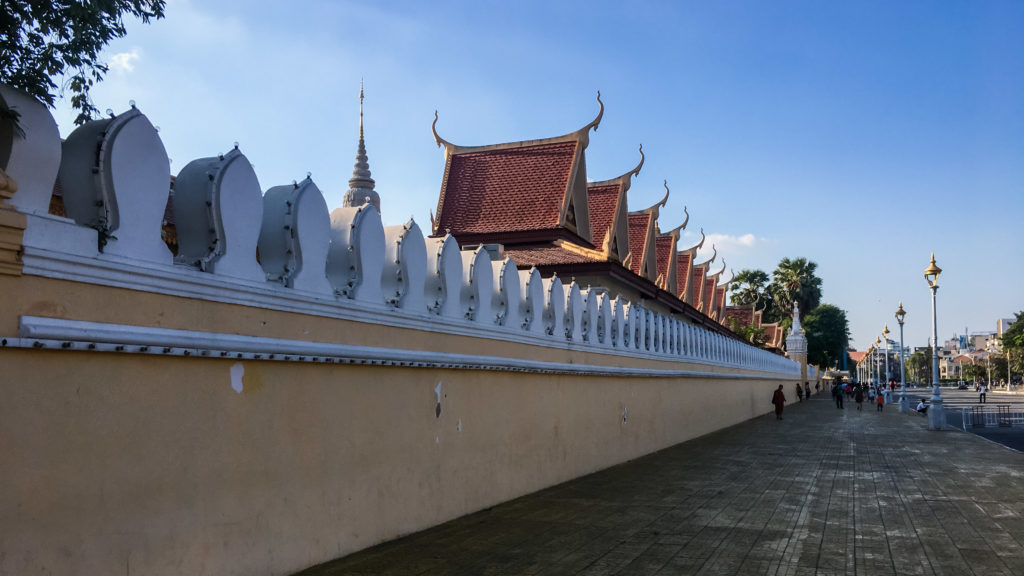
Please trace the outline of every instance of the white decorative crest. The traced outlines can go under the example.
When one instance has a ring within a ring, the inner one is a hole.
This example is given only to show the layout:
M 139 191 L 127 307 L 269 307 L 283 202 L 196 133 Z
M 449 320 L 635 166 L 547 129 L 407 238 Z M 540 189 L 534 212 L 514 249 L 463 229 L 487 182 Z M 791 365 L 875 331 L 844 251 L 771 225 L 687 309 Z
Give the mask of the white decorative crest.
M 276 282 L 288 287 L 318 293 L 333 293 L 332 288 L 326 276 L 326 263 L 330 242 L 330 218 L 325 200 L 315 183 L 308 176 L 303 182 L 270 188 L 264 196 L 263 220 L 258 244 L 261 263 L 269 281 Z
M 599 292 L 592 289 L 587 289 L 580 294 L 583 296 L 583 317 L 581 326 L 582 330 L 582 341 L 592 344 L 599 344 L 599 333 L 604 331 L 606 324 L 602 324 L 602 319 L 599 314 Z
M 384 265 L 385 235 L 379 214 L 373 204 L 364 204 L 358 207 L 344 207 L 335 209 L 330 216 L 330 246 L 327 259 L 326 274 L 337 295 L 363 302 L 377 304 L 385 300 L 381 290 L 381 278 Z
M 578 343 L 583 341 L 582 329 L 583 315 L 583 299 L 578 284 L 572 280 L 566 293 L 566 308 L 564 333 L 566 338 L 571 342 Z
M 520 316 L 522 320 L 522 328 L 530 333 L 539 334 L 545 334 L 544 317 L 546 306 L 544 281 L 536 267 L 529 270 L 518 270 L 522 297 L 520 304 Z
M 460 306 L 460 289 L 462 282 L 462 261 L 457 241 L 450 234 L 440 238 L 427 238 L 425 241 L 427 253 L 427 272 L 425 284 L 425 299 L 428 310 L 435 314 L 451 318 L 463 318 L 463 312 Z
M 66 213 L 79 224 L 98 230 L 102 252 L 136 259 L 171 264 L 174 257 L 161 238 L 162 224 L 170 190 L 169 160 L 157 131 L 139 110 L 133 108 L 117 116 L 86 123 L 70 134 L 64 144 L 60 178 Z
M 194 160 L 185 166 L 175 179 L 173 210 L 179 249 L 177 261 L 191 265 L 197 265 L 201 270 L 261 282 L 265 280 L 265 275 L 256 258 L 259 229 L 252 224 L 262 221 L 263 201 L 258 179 L 250 163 L 237 148 L 224 155 Z
M 404 225 L 385 227 L 385 250 L 381 289 L 386 303 L 415 314 L 426 313 L 424 298 L 427 261 L 426 247 L 423 235 L 418 225 L 411 219 Z
M 0 132 L 0 167 L 18 183 L 18 190 L 9 202 L 22 212 L 47 215 L 62 156 L 61 141 L 56 122 L 46 106 L 22 91 L 0 84 L 0 98 L 12 109 L 20 114 L 19 123 L 25 137 L 17 136 L 12 129 Z
M 496 324 L 513 328 L 517 330 L 521 328 L 522 319 L 521 312 L 523 298 L 519 272 L 515 263 L 511 258 L 491 262 L 493 278 L 492 307 Z
M 461 298 L 461 306 L 464 311 L 466 319 L 482 323 L 493 324 L 494 318 L 492 314 L 493 280 L 493 272 L 489 253 L 482 245 L 474 249 L 461 252 L 463 270 L 462 285 L 460 292 Z
M 564 339 L 565 292 L 561 280 L 555 276 L 551 278 L 543 280 L 544 296 L 545 307 L 544 308 L 544 325 L 545 333 L 549 335 L 554 336 L 558 339 Z

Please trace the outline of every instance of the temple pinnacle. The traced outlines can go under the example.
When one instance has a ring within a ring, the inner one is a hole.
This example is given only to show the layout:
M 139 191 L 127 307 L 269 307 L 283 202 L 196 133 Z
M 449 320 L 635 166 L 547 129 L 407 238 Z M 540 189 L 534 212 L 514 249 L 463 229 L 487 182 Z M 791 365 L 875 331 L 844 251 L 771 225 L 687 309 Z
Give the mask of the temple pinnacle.
M 365 145 L 363 116 L 364 88 L 362 80 L 360 86 L 360 113 L 359 136 L 356 159 L 354 166 L 352 177 L 349 181 L 349 189 L 344 196 L 343 207 L 360 207 L 367 203 L 373 204 L 376 209 L 380 212 L 380 203 L 379 196 L 374 189 L 376 183 L 371 176 Z

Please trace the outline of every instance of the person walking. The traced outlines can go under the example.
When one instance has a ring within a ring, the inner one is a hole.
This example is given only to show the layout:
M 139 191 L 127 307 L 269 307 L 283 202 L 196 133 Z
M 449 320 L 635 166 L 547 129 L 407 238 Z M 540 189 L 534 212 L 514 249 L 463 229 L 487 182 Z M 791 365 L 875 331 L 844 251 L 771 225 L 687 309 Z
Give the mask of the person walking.
M 980 386 L 979 393 L 979 403 L 986 403 L 987 383 L 983 382 Z
M 862 411 L 862 406 L 864 399 L 864 392 L 861 386 L 858 385 L 855 389 L 854 396 L 858 411 Z
M 845 393 L 839 384 L 835 384 L 833 388 L 833 394 L 836 404 L 837 409 L 844 409 L 844 397 Z
M 780 384 L 774 393 L 772 399 L 772 403 L 775 407 L 776 420 L 783 420 L 782 414 L 786 400 L 783 390 L 783 385 Z
M 885 402 L 884 398 L 884 394 L 877 394 L 876 399 L 877 411 L 881 412 L 884 411 L 884 406 Z
M 803 391 L 801 385 L 798 383 L 796 383 L 796 392 L 798 399 L 799 403 L 803 401 Z
M 811 394 L 810 391 L 809 382 L 805 381 L 804 388 L 804 394 L 807 399 L 809 399 Z

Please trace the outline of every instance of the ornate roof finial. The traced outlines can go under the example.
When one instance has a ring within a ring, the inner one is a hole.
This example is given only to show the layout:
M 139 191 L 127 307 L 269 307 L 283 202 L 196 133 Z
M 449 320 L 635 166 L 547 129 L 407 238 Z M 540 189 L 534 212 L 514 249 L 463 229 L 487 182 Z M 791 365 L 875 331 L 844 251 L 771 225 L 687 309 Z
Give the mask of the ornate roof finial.
M 678 235 L 681 230 L 685 229 L 688 223 L 689 219 L 689 215 L 686 207 L 684 205 L 684 213 L 686 214 L 686 218 L 684 222 L 678 226 L 670 230 L 662 235 L 674 235 L 672 234 Z
M 639 173 L 644 164 L 645 160 L 645 156 L 643 151 L 642 144 L 640 144 L 639 149 L 640 159 L 638 165 L 632 170 L 624 175 L 626 177 L 636 177 Z
M 436 130 L 436 126 L 438 122 L 438 112 L 439 111 L 435 110 L 434 119 L 431 125 L 431 129 L 436 145 L 440 148 L 443 144 L 446 148 L 446 152 L 456 147 L 454 145 L 439 136 Z
M 585 133 L 591 129 L 596 131 L 603 117 L 604 111 L 604 105 L 601 99 L 600 91 L 598 89 L 596 98 L 599 105 L 599 111 L 595 119 L 590 123 L 580 130 Z
M 380 213 L 380 201 L 378 193 L 374 190 L 375 182 L 371 176 L 365 145 L 364 136 L 363 111 L 364 93 L 364 87 L 361 79 L 360 86 L 360 115 L 359 136 L 356 159 L 352 177 L 349 181 L 349 189 L 344 196 L 343 207 L 360 207 L 367 203 L 373 204 Z

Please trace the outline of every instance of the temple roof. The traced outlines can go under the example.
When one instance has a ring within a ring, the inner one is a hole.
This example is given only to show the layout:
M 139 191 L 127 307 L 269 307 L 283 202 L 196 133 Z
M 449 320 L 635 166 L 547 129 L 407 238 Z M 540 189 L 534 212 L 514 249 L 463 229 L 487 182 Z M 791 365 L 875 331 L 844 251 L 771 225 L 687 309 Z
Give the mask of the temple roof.
M 627 194 L 633 178 L 638 174 L 644 164 L 645 158 L 642 145 L 639 147 L 640 159 L 636 167 L 622 175 L 608 180 L 588 183 L 588 208 L 590 221 L 592 242 L 595 247 L 605 251 L 611 260 L 621 261 L 628 257 L 629 253 L 627 207 Z M 608 235 L 610 231 L 613 236 L 609 239 Z
M 551 138 L 472 147 L 454 145 L 439 136 L 436 129 L 438 118 L 436 112 L 432 130 L 436 144 L 445 148 L 446 165 L 433 228 L 434 235 L 449 231 L 461 241 L 469 239 L 486 240 L 488 234 L 565 229 L 587 242 L 591 241 L 587 194 L 585 150 L 589 142 L 589 130 L 596 130 L 603 115 L 604 107 L 598 92 L 599 113 L 593 121 L 575 132 Z
M 512 259 L 519 268 L 589 263 L 604 261 L 595 254 L 589 254 L 584 250 L 573 250 L 571 246 L 567 246 L 562 243 L 547 243 L 534 245 L 520 245 L 512 247 L 506 247 L 504 252 L 506 256 Z
M 579 146 L 578 142 L 557 142 L 513 149 L 463 153 L 450 156 L 445 176 L 445 185 L 440 198 L 434 233 L 449 229 L 456 237 L 461 233 L 486 233 L 527 230 L 546 230 L 559 228 L 562 202 L 571 178 L 571 172 Z
M 588 198 L 593 245 L 602 246 L 609 231 L 614 223 L 614 217 L 621 193 L 621 185 L 617 183 L 600 185 L 592 183 L 588 186 Z
M 629 267 L 636 275 L 641 275 L 641 268 L 644 256 L 646 245 L 648 228 L 651 224 L 652 216 L 649 212 L 628 213 L 629 255 Z
M 668 275 L 670 271 L 670 265 L 671 257 L 674 252 L 675 237 L 668 235 L 660 235 L 655 238 L 657 274 L 661 280 L 660 284 L 663 289 L 668 281 Z
M 745 327 L 755 323 L 755 311 L 753 303 L 748 305 L 730 306 L 725 307 L 721 316 L 722 322 L 728 326 L 730 319 L 734 319 L 740 327 Z
M 633 272 L 650 280 L 655 281 L 658 275 L 656 248 L 657 221 L 660 208 L 666 205 L 670 192 L 666 181 L 665 185 L 665 195 L 661 200 L 649 207 L 639 211 L 628 213 L 629 251 L 629 267 Z

